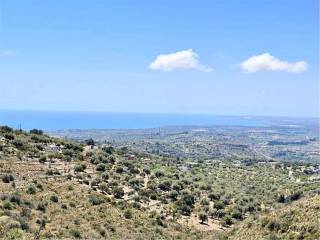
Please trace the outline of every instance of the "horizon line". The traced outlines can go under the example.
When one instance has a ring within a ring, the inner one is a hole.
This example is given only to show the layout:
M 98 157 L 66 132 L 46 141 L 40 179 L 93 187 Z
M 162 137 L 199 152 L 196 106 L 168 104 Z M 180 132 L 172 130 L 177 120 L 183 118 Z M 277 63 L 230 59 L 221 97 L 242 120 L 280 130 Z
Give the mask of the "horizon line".
M 319 119 L 320 121 L 320 115 L 316 116 L 306 116 L 298 115 L 300 116 L 294 115 L 296 116 L 284 115 L 267 115 L 245 114 L 232 114 L 210 113 L 196 113 L 170 112 L 150 112 L 128 111 L 119 111 L 97 110 L 60 110 L 56 109 L 52 110 L 40 109 L 4 109 L 0 108 L 0 113 L 1 111 L 32 112 L 53 112 L 86 113 L 101 113 L 122 114 L 145 114 L 172 115 L 181 115 L 206 116 L 227 117 L 249 117 L 276 118 L 287 118 L 308 119 Z

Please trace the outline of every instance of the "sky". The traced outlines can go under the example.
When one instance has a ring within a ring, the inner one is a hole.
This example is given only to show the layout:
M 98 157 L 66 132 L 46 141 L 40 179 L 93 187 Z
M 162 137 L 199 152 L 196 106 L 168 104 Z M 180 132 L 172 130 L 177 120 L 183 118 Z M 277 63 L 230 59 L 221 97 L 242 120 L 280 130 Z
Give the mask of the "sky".
M 200 0 L 194 1 L 172 0 L 147 1 L 121 0 L 70 0 L 66 1 L 46 0 L 1 0 L 0 5 L 0 109 L 105 111 L 116 112 L 188 113 L 197 114 L 281 116 L 316 117 L 319 113 L 319 8 L 317 0 Z

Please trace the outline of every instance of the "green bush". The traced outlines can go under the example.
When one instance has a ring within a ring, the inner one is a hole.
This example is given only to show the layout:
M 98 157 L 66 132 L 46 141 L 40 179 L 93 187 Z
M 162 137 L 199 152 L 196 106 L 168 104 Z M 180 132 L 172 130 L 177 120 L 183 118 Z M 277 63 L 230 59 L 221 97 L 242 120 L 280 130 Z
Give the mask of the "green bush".
M 77 172 L 82 172 L 86 169 L 86 165 L 84 164 L 77 164 L 76 166 L 75 164 L 74 171 Z
M 202 212 L 201 212 L 198 217 L 202 224 L 203 223 L 208 221 L 208 215 L 206 213 Z
M 296 192 L 290 195 L 289 199 L 291 200 L 289 201 L 295 201 L 301 198 L 302 194 L 300 191 L 298 192 Z
M 81 238 L 81 232 L 77 229 L 72 229 L 70 232 L 70 233 L 73 237 L 77 239 Z
M 126 209 L 124 212 L 124 217 L 127 219 L 131 219 L 132 217 L 132 211 L 130 209 Z
M 12 210 L 12 206 L 11 201 L 10 203 L 7 199 L 3 204 L 3 208 L 7 210 Z
M 41 156 L 39 159 L 40 164 L 41 163 L 45 163 L 47 161 L 47 157 L 45 156 Z
M 57 203 L 59 201 L 58 196 L 54 195 L 53 194 L 50 198 L 51 201 L 55 203 Z
M 105 202 L 105 200 L 102 196 L 98 195 L 90 195 L 89 198 L 89 202 L 93 205 L 99 205 Z
M 10 202 L 15 203 L 19 205 L 20 205 L 21 201 L 21 197 L 17 194 L 14 194 L 10 196 Z
M 233 223 L 232 218 L 228 215 L 226 215 L 223 220 L 224 220 L 224 224 L 227 225 L 232 225 Z
M 101 171 L 102 172 L 106 170 L 106 165 L 103 163 L 99 163 L 96 168 L 97 171 Z
M 45 203 L 41 202 L 40 201 L 37 205 L 36 209 L 39 211 L 44 212 L 46 211 L 46 207 Z
M 115 198 L 122 198 L 124 195 L 124 191 L 122 187 L 115 187 L 113 190 L 113 194 Z
M 26 192 L 29 194 L 35 194 L 36 192 L 36 187 L 33 185 L 29 185 Z
M 2 176 L 2 181 L 5 183 L 11 183 L 9 182 L 14 181 L 14 177 L 11 175 L 6 174 Z

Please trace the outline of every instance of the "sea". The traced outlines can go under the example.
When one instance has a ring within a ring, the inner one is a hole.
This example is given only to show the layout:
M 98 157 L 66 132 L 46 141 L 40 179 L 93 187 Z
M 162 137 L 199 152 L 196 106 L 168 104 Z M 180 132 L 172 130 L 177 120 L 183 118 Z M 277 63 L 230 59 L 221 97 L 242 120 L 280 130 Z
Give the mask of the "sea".
M 44 111 L 10 110 L 0 110 L 0 125 L 6 125 L 14 128 L 28 130 L 35 128 L 45 130 L 51 131 L 69 129 L 136 129 L 153 128 L 167 126 L 215 126 L 219 125 L 226 126 L 237 126 L 260 127 L 273 125 L 276 121 L 289 124 L 294 125 L 296 121 L 286 118 L 280 118 L 281 121 L 277 118 L 265 117 L 241 116 L 228 116 L 196 114 L 173 114 L 151 113 L 125 113 L 78 111 Z

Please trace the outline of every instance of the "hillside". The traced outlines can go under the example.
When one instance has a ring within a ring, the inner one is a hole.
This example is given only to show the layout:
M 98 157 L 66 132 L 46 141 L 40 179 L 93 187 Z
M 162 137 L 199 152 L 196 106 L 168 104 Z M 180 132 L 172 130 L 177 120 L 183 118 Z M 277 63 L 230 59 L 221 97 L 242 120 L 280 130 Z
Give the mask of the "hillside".
M 248 240 L 259 239 L 311 239 L 320 239 L 320 195 L 310 197 L 306 197 L 296 202 L 270 212 L 257 216 L 251 217 L 232 230 L 227 239 L 233 240 L 244 239 Z
M 213 239 L 242 236 L 247 225 L 243 225 L 253 216 L 258 216 L 274 209 L 284 209 L 288 206 L 295 208 L 298 199 L 312 199 L 317 204 L 316 197 L 308 197 L 317 194 L 318 183 L 311 172 L 317 165 L 299 163 L 263 162 L 252 159 L 236 159 L 232 160 L 214 159 L 203 161 L 194 161 L 167 156 L 135 152 L 127 148 L 117 148 L 109 144 L 96 146 L 92 140 L 84 142 L 73 142 L 47 136 L 40 130 L 33 130 L 29 133 L 7 127 L 0 127 L 0 138 L 1 199 L 0 206 L 0 238 L 9 239 L 26 238 L 24 239 L 65 238 L 131 239 Z M 309 208 L 313 215 L 317 212 L 315 208 Z M 292 232 L 290 227 L 288 235 Z M 258 228 L 255 232 L 260 233 Z

